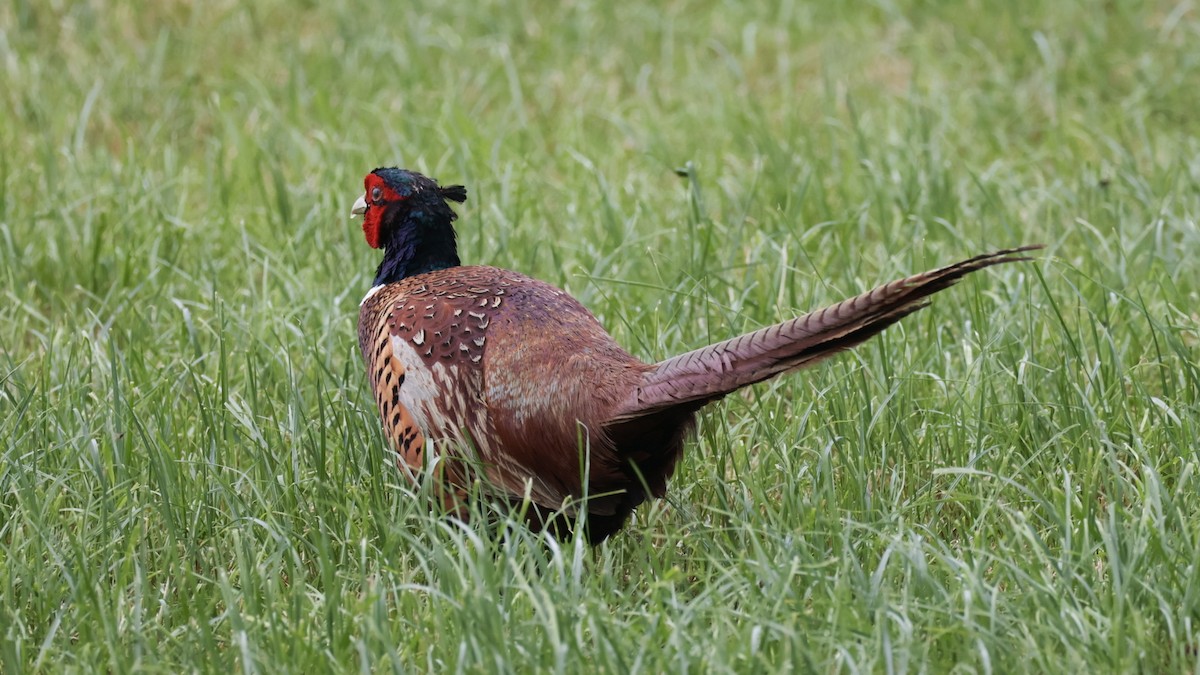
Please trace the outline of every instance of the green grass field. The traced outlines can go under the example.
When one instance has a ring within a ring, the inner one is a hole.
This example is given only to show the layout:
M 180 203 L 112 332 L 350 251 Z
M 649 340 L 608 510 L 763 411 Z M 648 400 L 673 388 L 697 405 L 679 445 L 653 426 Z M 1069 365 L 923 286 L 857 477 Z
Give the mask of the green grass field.
M 1200 672 L 1200 264 L 1200 12 L 1191 1 L 781 3 L 456 2 L 392 3 L 173 2 L 13 0 L 0 8 L 0 672 L 763 672 Z M 636 355 L 651 361 L 818 307 L 891 279 L 1005 245 L 1045 242 L 1038 261 L 981 272 L 861 349 L 802 374 L 755 387 L 709 409 L 665 500 L 640 509 L 626 531 L 594 551 L 580 541 L 548 542 L 514 525 L 489 529 L 432 516 L 386 455 L 353 327 L 378 259 L 347 214 L 370 168 L 397 164 L 470 187 L 458 229 L 463 260 L 517 269 L 569 289 Z

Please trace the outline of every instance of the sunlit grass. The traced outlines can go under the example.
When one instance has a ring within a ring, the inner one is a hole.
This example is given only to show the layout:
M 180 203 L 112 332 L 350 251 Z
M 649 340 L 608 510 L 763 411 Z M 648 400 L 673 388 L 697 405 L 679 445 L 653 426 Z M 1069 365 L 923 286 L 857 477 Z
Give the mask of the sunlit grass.
M 0 671 L 559 671 L 1189 671 L 1200 668 L 1200 369 L 1197 365 L 1200 56 L 1200 20 L 1188 3 L 779 3 L 457 3 L 321 5 L 276 2 L 187 4 L 12 2 L 0 8 L 0 549 Z M 846 297 L 877 283 L 1001 246 L 1046 242 L 1037 262 L 982 272 L 864 347 L 809 372 L 752 388 L 708 409 L 666 500 L 641 508 L 626 530 L 601 548 L 543 540 L 481 503 L 472 527 L 433 516 L 390 465 L 358 356 L 353 320 L 377 260 L 347 214 L 368 169 L 395 163 L 470 187 L 458 229 L 463 260 L 515 268 L 569 289 L 634 353 L 651 361 Z

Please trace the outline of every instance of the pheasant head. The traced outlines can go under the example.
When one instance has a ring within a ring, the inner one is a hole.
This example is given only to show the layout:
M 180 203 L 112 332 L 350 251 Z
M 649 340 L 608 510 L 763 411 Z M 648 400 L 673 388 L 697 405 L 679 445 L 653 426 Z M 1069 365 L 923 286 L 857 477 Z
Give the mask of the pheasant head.
M 384 249 L 384 257 L 377 271 L 374 286 L 391 283 L 413 275 L 460 265 L 452 223 L 457 216 L 446 200 L 461 202 L 466 200 L 466 188 L 460 185 L 440 186 L 432 179 L 418 173 L 396 168 L 377 168 L 364 178 L 364 194 L 358 198 L 352 209 L 352 216 L 363 216 L 363 234 L 370 247 Z

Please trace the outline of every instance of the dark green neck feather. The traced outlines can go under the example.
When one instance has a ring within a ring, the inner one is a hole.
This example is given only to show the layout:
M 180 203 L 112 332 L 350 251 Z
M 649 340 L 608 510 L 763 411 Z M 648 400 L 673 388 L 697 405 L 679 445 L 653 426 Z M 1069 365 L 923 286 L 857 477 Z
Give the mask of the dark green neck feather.
M 384 256 L 377 270 L 374 285 L 393 283 L 408 277 L 437 270 L 461 265 L 456 249 L 455 234 L 452 224 L 454 213 L 439 197 L 437 203 L 417 206 L 406 212 L 392 215 L 401 222 L 388 225 L 384 248 Z

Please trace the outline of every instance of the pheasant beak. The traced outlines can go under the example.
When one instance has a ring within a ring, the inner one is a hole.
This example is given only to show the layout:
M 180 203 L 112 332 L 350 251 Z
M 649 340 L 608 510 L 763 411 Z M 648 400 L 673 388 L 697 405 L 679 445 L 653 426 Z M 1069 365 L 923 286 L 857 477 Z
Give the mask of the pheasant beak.
M 367 211 L 368 206 L 364 195 L 359 196 L 355 203 L 353 204 L 351 212 L 351 218 L 363 215 Z

